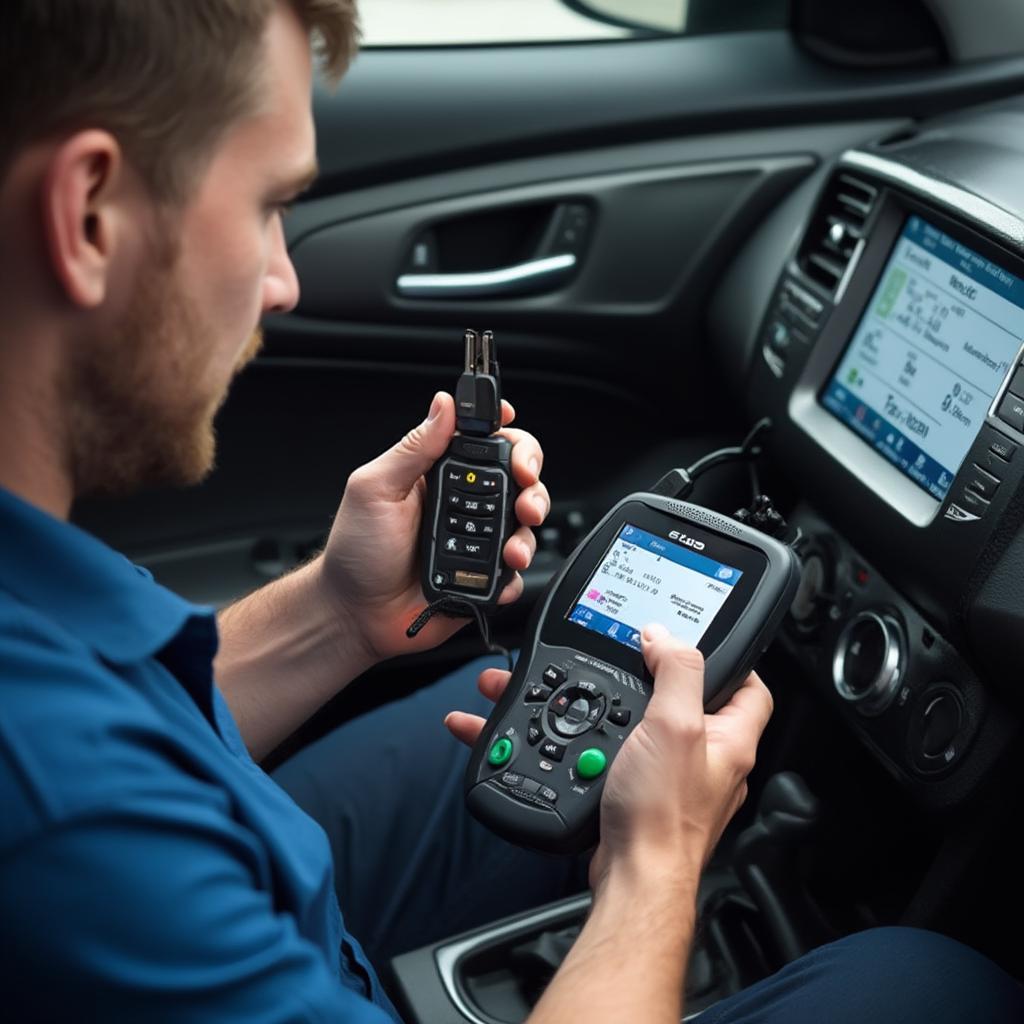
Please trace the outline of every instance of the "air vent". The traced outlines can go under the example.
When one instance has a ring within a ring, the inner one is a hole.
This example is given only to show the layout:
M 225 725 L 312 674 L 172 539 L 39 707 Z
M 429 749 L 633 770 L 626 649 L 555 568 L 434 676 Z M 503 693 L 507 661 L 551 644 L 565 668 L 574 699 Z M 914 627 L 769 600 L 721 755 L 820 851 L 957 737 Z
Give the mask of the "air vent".
M 833 178 L 827 186 L 798 254 L 798 263 L 802 271 L 812 280 L 824 288 L 831 296 L 835 296 L 864 235 L 866 226 L 877 198 L 878 189 L 848 174 L 842 173 Z

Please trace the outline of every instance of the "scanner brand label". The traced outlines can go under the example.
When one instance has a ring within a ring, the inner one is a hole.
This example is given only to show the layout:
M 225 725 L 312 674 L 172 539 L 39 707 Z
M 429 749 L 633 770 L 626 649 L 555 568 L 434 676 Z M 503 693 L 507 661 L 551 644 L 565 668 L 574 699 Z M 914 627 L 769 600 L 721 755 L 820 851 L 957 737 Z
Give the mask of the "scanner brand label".
M 674 540 L 697 551 L 704 550 L 706 544 L 678 531 L 670 531 L 668 535 L 670 539 Z

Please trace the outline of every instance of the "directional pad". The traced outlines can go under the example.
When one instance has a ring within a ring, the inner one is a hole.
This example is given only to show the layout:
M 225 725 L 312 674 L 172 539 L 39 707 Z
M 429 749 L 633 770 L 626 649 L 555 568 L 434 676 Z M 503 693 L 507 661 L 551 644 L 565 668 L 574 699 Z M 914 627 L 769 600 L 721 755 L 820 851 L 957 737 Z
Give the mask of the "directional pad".
M 571 738 L 586 732 L 600 722 L 604 714 L 606 703 L 604 696 L 590 684 L 586 686 L 571 684 L 556 694 L 550 705 L 548 718 L 551 728 L 561 736 Z

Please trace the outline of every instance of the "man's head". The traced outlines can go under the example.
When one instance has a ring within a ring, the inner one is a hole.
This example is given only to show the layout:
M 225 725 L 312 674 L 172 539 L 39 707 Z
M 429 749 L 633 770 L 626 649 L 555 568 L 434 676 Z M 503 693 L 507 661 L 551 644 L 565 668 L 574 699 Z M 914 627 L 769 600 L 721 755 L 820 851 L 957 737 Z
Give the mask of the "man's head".
M 213 464 L 212 418 L 234 373 L 258 343 L 254 331 L 262 313 L 292 308 L 298 288 L 283 242 L 280 209 L 309 183 L 315 171 L 315 147 L 310 106 L 310 35 L 317 39 L 327 74 L 339 78 L 353 54 L 357 34 L 353 0 L 5 0 L 0 18 L 0 289 L 6 325 L 0 329 L 0 371 L 8 382 L 23 376 L 20 396 L 0 387 L 0 426 L 10 416 L 16 432 L 31 419 L 46 423 L 47 443 L 75 495 L 98 489 L 127 489 L 144 483 L 196 481 Z M 46 407 L 27 414 L 25 388 Z M 13 456 L 0 446 L 0 482 L 11 475 L 2 464 Z

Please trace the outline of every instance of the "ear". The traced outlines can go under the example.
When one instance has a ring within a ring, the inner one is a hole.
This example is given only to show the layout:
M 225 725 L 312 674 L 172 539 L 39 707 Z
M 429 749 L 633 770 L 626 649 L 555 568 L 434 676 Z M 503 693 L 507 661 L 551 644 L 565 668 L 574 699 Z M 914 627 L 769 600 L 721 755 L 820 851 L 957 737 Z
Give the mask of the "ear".
M 69 137 L 55 150 L 43 183 L 42 212 L 48 252 L 54 274 L 70 303 L 82 308 L 95 308 L 104 302 L 121 221 L 118 204 L 123 201 L 124 167 L 121 146 L 110 133 L 99 130 L 86 130 Z

